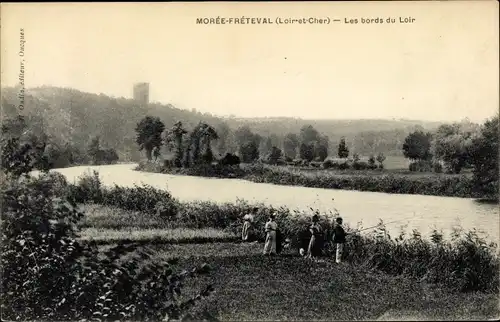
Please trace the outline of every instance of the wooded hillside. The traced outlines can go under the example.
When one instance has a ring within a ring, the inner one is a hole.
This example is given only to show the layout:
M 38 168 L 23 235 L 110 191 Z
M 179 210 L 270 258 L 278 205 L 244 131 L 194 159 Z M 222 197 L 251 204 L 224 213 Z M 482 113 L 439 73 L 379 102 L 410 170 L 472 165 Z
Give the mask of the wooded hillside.
M 193 128 L 201 121 L 214 126 L 221 139 L 213 144 L 218 153 L 227 152 L 219 150 L 234 150 L 236 146 L 234 131 L 245 125 L 263 137 L 271 137 L 278 145 L 289 132 L 298 134 L 304 125 L 311 125 L 320 133 L 329 138 L 330 154 L 335 155 L 337 146 L 341 138 L 345 137 L 347 144 L 352 152 L 364 155 L 381 152 L 387 155 L 402 155 L 402 145 L 406 136 L 417 128 L 433 132 L 441 123 L 407 120 L 309 120 L 289 118 L 255 118 L 251 119 L 233 118 L 225 118 L 193 111 L 179 109 L 169 104 L 150 103 L 147 107 L 140 107 L 131 99 L 111 97 L 103 94 L 86 93 L 74 89 L 45 86 L 26 90 L 24 114 L 34 132 L 45 132 L 55 144 L 62 145 L 68 144 L 85 151 L 93 137 L 99 136 L 103 147 L 116 149 L 122 161 L 129 160 L 138 160 L 140 156 L 135 139 L 136 134 L 134 130 L 138 122 L 146 115 L 157 116 L 164 122 L 166 128 L 170 128 L 178 121 L 182 121 L 187 130 Z M 18 90 L 14 88 L 2 88 L 3 117 L 12 117 L 18 113 Z

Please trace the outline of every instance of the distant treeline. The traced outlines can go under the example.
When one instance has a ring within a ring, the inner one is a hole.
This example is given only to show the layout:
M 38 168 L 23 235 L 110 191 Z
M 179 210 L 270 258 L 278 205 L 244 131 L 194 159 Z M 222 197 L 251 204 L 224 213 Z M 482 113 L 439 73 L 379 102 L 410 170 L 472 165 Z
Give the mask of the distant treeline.
M 251 119 L 222 118 L 200 113 L 195 110 L 182 110 L 169 105 L 153 103 L 141 108 L 131 99 L 115 98 L 100 94 L 85 93 L 74 89 L 51 87 L 40 87 L 26 90 L 24 108 L 22 112 L 28 125 L 33 133 L 43 133 L 49 137 L 52 144 L 60 148 L 65 146 L 76 154 L 86 152 L 91 141 L 98 136 L 102 146 L 116 151 L 120 161 L 140 161 L 141 155 L 137 148 L 135 128 L 138 122 L 146 116 L 160 117 L 166 128 L 172 128 L 177 121 L 182 121 L 185 129 L 194 129 L 200 121 L 211 125 L 218 132 L 219 139 L 213 142 L 214 154 L 235 153 L 238 149 L 238 137 L 248 129 L 260 137 L 258 148 L 261 156 L 269 153 L 269 146 L 275 146 L 285 151 L 287 145 L 294 134 L 299 134 L 303 127 L 310 125 L 324 138 L 328 138 L 326 143 L 330 146 L 337 146 L 343 137 L 349 149 L 354 153 L 365 155 L 383 153 L 387 155 L 401 155 L 402 144 L 409 133 L 417 129 L 433 131 L 439 123 L 399 120 L 361 120 L 349 121 L 327 120 L 304 120 L 288 118 L 266 119 L 259 120 Z M 19 112 L 18 107 L 17 88 L 2 88 L 2 104 L 6 118 L 16 117 Z

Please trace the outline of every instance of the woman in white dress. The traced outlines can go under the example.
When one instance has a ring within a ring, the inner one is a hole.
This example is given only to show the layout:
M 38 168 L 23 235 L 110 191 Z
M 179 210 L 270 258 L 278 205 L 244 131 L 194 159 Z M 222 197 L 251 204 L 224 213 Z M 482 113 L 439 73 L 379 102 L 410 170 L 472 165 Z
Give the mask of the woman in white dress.
M 264 249 L 264 255 L 276 255 L 276 236 L 277 224 L 275 221 L 276 214 L 274 213 L 270 215 L 270 217 L 268 221 L 265 225 L 266 239 Z
M 249 241 L 253 224 L 254 218 L 254 216 L 257 212 L 258 208 L 252 208 L 252 213 L 246 214 L 243 218 L 244 221 L 242 231 L 242 240 L 245 241 Z

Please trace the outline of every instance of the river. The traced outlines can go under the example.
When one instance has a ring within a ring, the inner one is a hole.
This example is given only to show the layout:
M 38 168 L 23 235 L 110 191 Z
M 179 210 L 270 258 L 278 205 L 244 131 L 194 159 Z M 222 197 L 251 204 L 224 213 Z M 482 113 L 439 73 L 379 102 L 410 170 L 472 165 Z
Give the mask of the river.
M 233 202 L 240 199 L 276 206 L 286 206 L 293 209 L 306 209 L 310 207 L 324 211 L 337 209 L 346 222 L 353 227 L 361 221 L 363 227 L 375 226 L 380 218 L 387 223 L 398 220 L 386 226 L 391 234 L 399 233 L 401 226 L 406 224 L 406 231 L 417 229 L 426 236 L 435 228 L 448 235 L 454 226 L 460 226 L 467 230 L 475 228 L 489 240 L 498 242 L 500 234 L 500 217 L 498 205 L 481 203 L 471 199 L 461 198 L 395 194 L 312 188 L 256 183 L 238 179 L 222 179 L 151 173 L 134 171 L 136 164 L 118 164 L 99 166 L 81 166 L 52 170 L 62 173 L 72 183 L 89 170 L 97 170 L 104 185 L 131 186 L 144 183 L 162 189 L 168 189 L 174 197 L 182 201 L 202 200 L 220 202 Z

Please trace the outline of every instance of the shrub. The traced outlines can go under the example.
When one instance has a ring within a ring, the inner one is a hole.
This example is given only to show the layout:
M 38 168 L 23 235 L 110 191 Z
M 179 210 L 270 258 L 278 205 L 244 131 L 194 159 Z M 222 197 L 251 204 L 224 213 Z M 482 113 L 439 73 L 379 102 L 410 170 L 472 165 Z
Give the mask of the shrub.
M 409 168 L 410 171 L 417 172 L 431 172 L 432 170 L 432 166 L 430 161 L 424 160 L 420 160 L 410 163 Z
M 350 165 L 348 161 L 346 161 L 339 163 L 338 169 L 339 168 L 341 170 L 346 170 L 350 168 Z
M 49 172 L 41 177 L 41 180 L 45 180 L 52 191 L 52 194 L 56 196 L 62 196 L 66 194 L 69 186 L 67 180 L 65 176 L 58 172 Z
M 239 165 L 240 163 L 241 162 L 239 157 L 235 155 L 230 153 L 226 153 L 226 155 L 220 161 L 219 159 L 219 164 L 223 166 L 226 165 L 232 166 L 233 165 Z
M 433 165 L 433 169 L 435 173 L 441 173 L 443 172 L 443 168 L 442 164 L 438 162 L 434 162 Z
M 354 162 L 353 162 L 352 166 L 354 170 L 369 170 L 367 169 L 373 170 L 377 168 L 378 167 L 374 164 L 376 163 L 369 163 L 362 161 L 356 161 Z
M 116 163 L 119 159 L 119 157 L 115 149 L 110 148 L 108 149 L 103 150 L 103 162 L 107 164 L 112 164 Z
M 71 185 L 68 190 L 68 196 L 76 202 L 81 203 L 91 202 L 98 203 L 102 203 L 103 199 L 102 187 L 98 172 L 94 170 L 93 172 L 88 172 L 81 176 L 78 181 L 76 185 Z
M 331 160 L 328 159 L 323 162 L 323 167 L 324 169 L 328 169 L 332 168 L 337 164 L 335 163 Z
M 370 165 L 375 165 L 376 159 L 375 161 L 375 157 L 374 155 L 370 155 L 368 162 Z
M 312 161 L 308 164 L 311 166 L 315 168 L 319 168 L 322 164 L 321 162 L 313 161 Z

